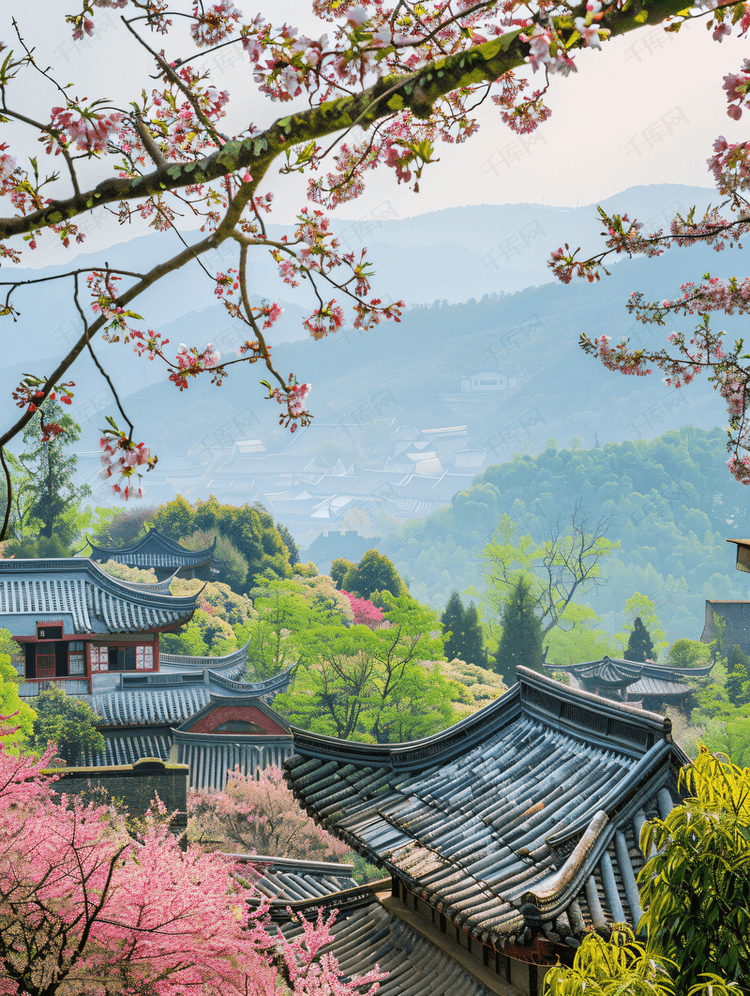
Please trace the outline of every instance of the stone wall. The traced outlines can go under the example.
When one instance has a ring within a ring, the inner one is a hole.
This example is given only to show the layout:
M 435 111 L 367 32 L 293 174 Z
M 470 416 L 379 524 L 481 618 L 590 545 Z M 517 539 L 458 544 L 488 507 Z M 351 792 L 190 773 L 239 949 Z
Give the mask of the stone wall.
M 174 764 L 151 758 L 143 758 L 130 765 L 99 767 L 69 767 L 50 769 L 50 773 L 58 774 L 59 780 L 53 784 L 56 794 L 81 795 L 86 800 L 99 799 L 103 789 L 115 801 L 122 804 L 125 810 L 133 817 L 143 817 L 157 795 L 168 811 L 176 813 L 172 823 L 173 832 L 179 833 L 187 828 L 187 799 L 189 768 L 184 764 Z

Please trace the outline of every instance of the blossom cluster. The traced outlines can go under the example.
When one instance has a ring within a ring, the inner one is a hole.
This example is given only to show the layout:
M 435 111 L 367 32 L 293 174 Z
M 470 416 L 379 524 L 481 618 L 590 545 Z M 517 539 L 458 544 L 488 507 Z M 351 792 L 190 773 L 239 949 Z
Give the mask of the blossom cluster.
M 64 107 L 53 107 L 51 111 L 51 121 L 50 126 L 57 140 L 50 139 L 46 150 L 56 155 L 73 143 L 78 150 L 85 151 L 91 156 L 104 151 L 112 135 L 117 132 L 123 116 L 118 112 L 103 113 L 99 108 L 103 101 L 95 101 L 86 108 L 86 98 L 77 103 L 71 101 Z
M 46 378 L 40 378 L 33 375 L 25 375 L 17 387 L 10 393 L 17 406 L 32 414 L 40 410 L 40 438 L 42 443 L 48 443 L 64 433 L 64 427 L 57 422 L 48 418 L 43 406 L 45 400 L 54 401 L 58 400 L 66 405 L 72 405 L 74 381 L 65 382 L 51 386 Z
M 172 996 L 193 992 L 210 996 L 272 996 L 288 989 L 283 979 L 291 980 L 294 993 L 374 996 L 383 974 L 376 969 L 345 980 L 334 957 L 323 949 L 332 942 L 332 917 L 320 914 L 313 923 L 301 916 L 302 934 L 292 943 L 272 928 L 268 918 L 269 902 L 241 875 L 245 868 L 222 854 L 204 853 L 197 847 L 182 848 L 180 839 L 169 830 L 169 816 L 157 798 L 134 834 L 123 812 L 112 805 L 99 805 L 53 791 L 54 778 L 43 771 L 55 754 L 54 744 L 38 759 L 22 754 L 14 756 L 5 742 L 0 743 L 0 834 L 5 844 L 0 852 L 0 959 L 27 983 L 22 987 L 6 972 L 0 982 L 1 992 L 42 991 L 51 978 L 59 991 L 98 993 L 104 991 Z M 6 717 L 0 717 L 0 736 L 11 732 Z
M 355 625 L 365 625 L 372 629 L 376 629 L 380 627 L 384 620 L 384 614 L 382 610 L 376 606 L 368 599 L 364 598 L 360 598 L 342 589 L 342 593 L 349 600 L 353 613 L 353 620 Z
M 114 496 L 126 501 L 132 498 L 141 498 L 146 494 L 141 482 L 143 475 L 140 470 L 145 467 L 145 472 L 152 470 L 156 465 L 158 458 L 151 455 L 150 450 L 143 442 L 135 443 L 130 435 L 119 429 L 111 418 L 107 418 L 111 428 L 103 430 L 100 442 L 102 470 L 99 475 L 106 481 L 114 476 L 118 478 L 112 486 Z
M 260 382 L 269 390 L 269 398 L 275 398 L 279 404 L 286 407 L 286 411 L 279 418 L 279 424 L 285 427 L 290 427 L 291 432 L 295 432 L 298 424 L 304 427 L 310 424 L 313 417 L 305 406 L 305 402 L 311 390 L 311 384 L 298 384 L 294 376 L 290 374 L 289 383 L 282 388 L 278 387 L 273 388 L 265 381 Z
M 185 344 L 180 344 L 175 357 L 176 367 L 170 370 L 169 378 L 181 391 L 188 388 L 188 378 L 192 378 L 207 370 L 214 370 L 213 382 L 220 384 L 226 371 L 214 369 L 219 365 L 220 355 L 213 344 L 209 342 L 202 351 L 192 347 L 188 348 Z

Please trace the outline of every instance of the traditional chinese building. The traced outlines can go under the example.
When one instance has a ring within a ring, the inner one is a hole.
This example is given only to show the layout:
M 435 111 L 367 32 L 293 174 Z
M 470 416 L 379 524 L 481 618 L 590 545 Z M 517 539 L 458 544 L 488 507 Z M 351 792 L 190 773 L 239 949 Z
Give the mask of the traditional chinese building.
M 393 916 L 439 947 L 440 937 L 461 953 L 474 978 L 492 978 L 485 991 L 538 995 L 546 969 L 559 959 L 568 964 L 589 929 L 607 934 L 615 922 L 638 923 L 641 913 L 636 877 L 644 862 L 638 843 L 643 822 L 655 816 L 665 817 L 679 800 L 677 772 L 689 759 L 672 741 L 669 718 L 575 689 L 520 667 L 517 684 L 489 706 L 438 735 L 410 744 L 378 745 L 347 742 L 293 729 L 295 755 L 285 763 L 288 781 L 299 802 L 314 818 L 368 859 L 384 868 L 391 879 L 391 898 L 381 904 L 379 915 Z M 368 938 L 358 933 L 356 942 L 367 947 Z
M 102 563 L 111 560 L 129 567 L 154 570 L 159 581 L 170 579 L 175 576 L 185 579 L 196 578 L 206 581 L 211 579 L 212 575 L 217 573 L 213 556 L 216 544 L 216 538 L 212 546 L 202 551 L 189 551 L 157 529 L 153 527 L 145 536 L 130 546 L 110 549 L 98 546 L 88 541 L 91 548 L 91 559 Z
M 72 694 L 87 694 L 117 682 L 117 672 L 147 673 L 160 671 L 159 633 L 176 629 L 189 621 L 197 606 L 198 595 L 174 597 L 159 584 L 136 584 L 119 580 L 108 575 L 91 560 L 76 558 L 43 560 L 0 560 L 0 627 L 7 628 L 24 651 L 16 665 L 24 681 L 20 690 L 22 695 L 35 696 L 50 679 Z
M 280 767 L 293 750 L 290 726 L 270 705 L 276 695 L 290 685 L 294 668 L 262 681 L 242 681 L 247 665 L 246 646 L 222 658 L 185 657 L 176 655 L 162 655 L 162 671 L 157 674 L 120 674 L 117 685 L 94 695 L 90 702 L 100 718 L 99 726 L 107 745 L 103 754 L 90 753 L 81 760 L 90 765 L 131 764 L 142 758 L 149 757 L 189 765 L 191 788 L 218 790 L 225 788 L 228 771 L 237 768 L 244 774 L 254 776 L 270 766 Z
M 711 671 L 713 663 L 701 668 L 679 668 L 606 657 L 599 660 L 568 665 L 556 665 L 544 662 L 548 670 L 569 675 L 574 685 L 594 694 L 618 701 L 624 701 L 652 711 L 665 707 L 683 705 L 693 690 L 687 680 L 706 677 Z

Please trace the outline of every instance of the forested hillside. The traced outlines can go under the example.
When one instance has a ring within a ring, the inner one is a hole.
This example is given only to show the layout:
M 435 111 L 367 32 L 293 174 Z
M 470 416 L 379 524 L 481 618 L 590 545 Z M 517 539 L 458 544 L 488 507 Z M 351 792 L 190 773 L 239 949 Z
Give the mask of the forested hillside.
M 560 448 L 552 439 L 537 456 L 517 453 L 510 461 L 487 468 L 470 489 L 454 495 L 451 505 L 385 536 L 379 546 L 408 580 L 414 596 L 442 608 L 454 589 L 483 591 L 482 551 L 506 513 L 510 516 L 520 536 L 529 533 L 537 543 L 569 525 L 574 510 L 579 504 L 591 530 L 601 518 L 606 521 L 607 537 L 621 544 L 601 564 L 606 583 L 586 597 L 612 634 L 618 630 L 626 599 L 636 591 L 651 598 L 669 639 L 701 636 L 705 599 L 748 598 L 748 579 L 734 569 L 734 551 L 725 538 L 750 535 L 747 493 L 726 474 L 725 433 L 719 429 L 705 430 L 687 426 L 651 441 L 608 443 L 600 448 L 582 449 L 575 439 L 570 448 Z

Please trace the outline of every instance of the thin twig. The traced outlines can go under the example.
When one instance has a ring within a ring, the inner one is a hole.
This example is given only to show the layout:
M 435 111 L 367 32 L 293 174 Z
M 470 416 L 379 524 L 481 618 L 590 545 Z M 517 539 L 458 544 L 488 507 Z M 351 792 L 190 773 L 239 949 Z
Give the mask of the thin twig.
M 100 373 L 106 381 L 114 398 L 116 404 L 122 416 L 125 420 L 130 430 L 128 438 L 132 441 L 133 437 L 134 426 L 130 421 L 120 401 L 118 393 L 109 376 L 102 366 L 92 347 L 90 340 L 88 324 L 78 298 L 78 277 L 76 273 L 74 280 L 74 302 L 82 321 L 86 338 L 86 347 Z M 110 273 L 108 268 L 106 274 Z

